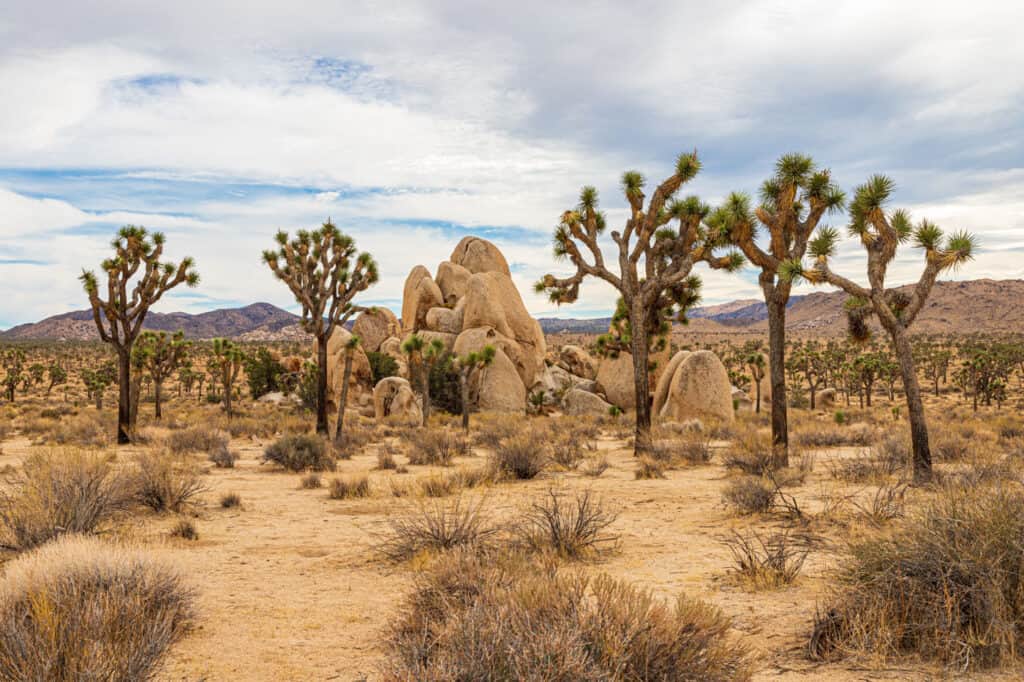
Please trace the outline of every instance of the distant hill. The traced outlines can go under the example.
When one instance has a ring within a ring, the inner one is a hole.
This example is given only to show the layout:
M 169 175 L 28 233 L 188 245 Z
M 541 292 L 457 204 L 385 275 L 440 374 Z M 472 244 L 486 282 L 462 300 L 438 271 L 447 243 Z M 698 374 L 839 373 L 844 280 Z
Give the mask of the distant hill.
M 1024 332 L 1024 280 L 979 280 L 937 283 L 913 328 L 918 333 Z M 216 310 L 194 315 L 185 313 L 150 313 L 146 319 L 146 329 L 170 331 L 182 329 L 189 338 L 200 339 L 225 337 L 248 341 L 307 340 L 307 336 L 298 325 L 300 317 L 267 303 L 257 303 L 240 308 Z M 847 298 L 845 293 L 833 291 L 816 291 L 809 294 L 791 297 L 787 314 L 787 329 L 812 335 L 836 336 L 846 333 L 843 305 Z M 724 304 L 697 308 L 690 312 L 691 324 L 687 329 L 694 332 L 761 334 L 767 331 L 767 311 L 763 302 L 756 299 L 743 299 Z M 0 341 L 52 339 L 59 340 L 93 340 L 98 339 L 90 311 L 77 311 L 47 318 L 39 322 L 20 325 L 0 333 Z M 611 317 L 589 319 L 539 318 L 544 334 L 598 334 L 607 331 Z
M 306 337 L 298 325 L 300 317 L 267 303 L 255 303 L 241 308 L 221 309 L 193 315 L 181 312 L 167 313 L 150 312 L 146 317 L 144 329 L 169 332 L 183 330 L 187 337 L 197 339 L 224 337 L 245 340 L 280 340 Z M 91 311 L 76 311 L 47 318 L 39 322 L 20 325 L 0 333 L 0 340 L 9 341 L 43 339 L 66 340 L 94 340 L 98 338 Z

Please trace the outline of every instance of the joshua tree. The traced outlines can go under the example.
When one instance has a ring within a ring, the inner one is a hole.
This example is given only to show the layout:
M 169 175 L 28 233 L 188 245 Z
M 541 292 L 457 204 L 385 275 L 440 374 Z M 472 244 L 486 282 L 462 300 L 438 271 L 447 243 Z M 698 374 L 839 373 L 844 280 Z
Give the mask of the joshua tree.
M 81 375 L 82 380 L 87 390 L 89 397 L 93 398 L 97 410 L 101 410 L 103 405 L 103 394 L 107 387 L 111 385 L 116 379 L 116 370 L 113 363 L 107 362 L 98 369 L 94 370 L 87 368 L 82 370 Z
M 902 210 L 889 211 L 885 208 L 894 188 L 894 182 L 884 175 L 875 175 L 857 189 L 850 208 L 850 234 L 859 238 L 867 253 L 867 288 L 832 271 L 828 260 L 837 250 L 838 232 L 832 228 L 821 228 L 810 244 L 810 252 L 816 261 L 808 269 L 798 260 L 789 261 L 779 276 L 790 280 L 801 276 L 813 283 L 828 283 L 845 291 L 854 302 L 846 308 L 850 331 L 854 339 L 865 340 L 871 336 L 866 320 L 873 314 L 888 334 L 897 359 L 906 396 L 911 431 L 914 481 L 927 481 L 931 476 L 932 466 L 927 428 L 920 388 L 914 366 L 913 351 L 907 331 L 923 307 L 938 275 L 946 270 L 955 269 L 971 259 L 976 246 L 974 237 L 966 232 L 958 232 L 945 239 L 937 226 L 923 219 L 914 227 L 908 213 Z M 917 283 L 910 287 L 909 293 L 885 286 L 886 270 L 895 257 L 899 245 L 911 239 L 925 253 L 925 267 Z
M 4 384 L 7 401 L 13 402 L 15 399 L 16 390 L 19 383 L 22 383 L 25 377 L 23 370 L 25 355 L 24 351 L 15 347 L 5 352 L 3 356 L 3 366 L 5 370 Z
M 183 283 L 191 287 L 198 285 L 199 279 L 191 258 L 184 258 L 176 265 L 170 262 L 161 262 L 165 240 L 162 233 L 156 232 L 149 234 L 144 227 L 126 226 L 119 231 L 112 242 L 115 254 L 100 265 L 106 276 L 106 300 L 100 297 L 100 283 L 95 273 L 84 270 L 80 279 L 88 296 L 94 320 L 102 340 L 115 348 L 118 360 L 118 380 L 120 388 L 118 412 L 117 443 L 130 443 L 131 378 L 131 353 L 148 311 L 166 292 Z M 138 278 L 133 287 L 130 280 L 138 274 Z
M 223 391 L 223 403 L 225 411 L 229 418 L 232 416 L 232 401 L 234 384 L 245 360 L 245 354 L 241 347 L 224 338 L 215 338 L 213 342 L 213 355 L 207 363 L 212 376 L 215 376 Z
M 436 363 L 442 360 L 444 353 L 444 345 L 440 339 L 434 339 L 428 342 L 425 338 L 417 334 L 412 334 L 402 345 L 402 349 L 409 357 L 410 367 L 415 369 L 420 379 L 420 390 L 422 398 L 422 425 L 427 426 L 431 409 L 430 386 L 430 376 L 431 370 Z
M 49 381 L 46 390 L 46 397 L 48 398 L 54 386 L 65 384 L 67 381 L 68 376 L 66 370 L 58 364 L 54 363 L 47 368 L 47 372 Z
M 796 377 L 802 377 L 807 384 L 809 396 L 809 408 L 813 410 L 816 405 L 816 392 L 825 385 L 827 372 L 825 368 L 824 358 L 821 351 L 809 340 L 805 345 L 797 344 L 786 361 L 787 369 L 791 369 Z
M 479 351 L 473 351 L 464 356 L 457 358 L 457 363 L 462 412 L 462 425 L 465 431 L 469 431 L 470 411 L 469 378 L 473 371 L 482 371 L 493 363 L 496 352 L 495 346 L 486 345 Z
M 765 375 L 765 360 L 763 354 L 759 351 L 754 351 L 747 355 L 745 362 L 751 373 L 752 380 L 755 386 L 755 412 L 760 414 L 761 406 L 761 385 Z
M 810 236 L 826 213 L 842 208 L 845 198 L 843 192 L 833 184 L 828 169 L 817 169 L 811 157 L 798 154 L 786 154 L 777 161 L 774 175 L 763 183 L 760 192 L 761 205 L 751 211 L 749 197 L 735 192 L 709 221 L 722 226 L 728 231 L 731 241 L 741 249 L 748 260 L 760 269 L 759 281 L 768 311 L 769 335 L 769 368 L 771 391 L 771 419 L 774 456 L 780 465 L 788 465 L 788 423 L 785 376 L 785 314 L 791 291 L 791 283 L 778 275 L 782 263 L 803 258 Z M 759 226 L 764 226 L 768 235 L 767 249 L 762 249 L 757 242 Z
M 277 277 L 287 285 L 302 308 L 302 328 L 316 338 L 317 346 L 318 377 L 316 390 L 317 402 L 316 431 L 324 436 L 328 433 L 327 410 L 327 344 L 336 327 L 343 324 L 355 313 L 364 309 L 351 303 L 355 296 L 375 283 L 378 278 L 377 266 L 371 255 L 365 252 L 357 253 L 353 240 L 328 221 L 321 228 L 311 231 L 300 230 L 294 239 L 290 240 L 287 232 L 281 231 L 275 236 L 279 246 L 278 251 L 264 251 L 263 259 Z
M 29 388 L 33 388 L 42 381 L 47 368 L 42 364 L 38 363 L 34 363 L 29 366 L 27 375 L 25 379 L 25 385 Z
M 344 346 L 344 363 L 341 392 L 339 400 L 337 421 L 334 437 L 334 442 L 337 447 L 343 445 L 343 430 L 345 407 L 346 407 L 354 352 L 359 346 L 361 341 L 359 336 L 352 334 Z
M 618 328 L 620 341 L 631 353 L 634 372 L 636 423 L 635 454 L 650 449 L 650 423 L 649 356 L 653 339 L 663 340 L 673 318 L 684 322 L 687 309 L 697 301 L 700 280 L 690 273 L 697 262 L 704 261 L 715 268 L 737 269 L 743 264 L 742 255 L 734 252 L 722 257 L 714 257 L 713 250 L 724 243 L 725 237 L 720 231 L 705 229 L 702 223 L 711 209 L 696 197 L 674 200 L 677 191 L 698 173 L 701 164 L 695 152 L 679 156 L 673 174 L 657 187 L 645 210 L 644 177 L 636 171 L 625 172 L 621 185 L 631 211 L 623 229 L 609 235 L 618 248 L 616 272 L 606 264 L 599 238 L 605 229 L 605 216 L 598 209 L 597 190 L 592 187 L 583 187 L 577 208 L 564 212 L 554 235 L 554 252 L 556 259 L 568 259 L 577 271 L 566 279 L 547 274 L 536 285 L 537 292 L 546 292 L 556 304 L 571 303 L 577 299 L 581 282 L 589 276 L 604 280 L 617 290 L 621 297 L 616 316 L 623 318 Z M 670 225 L 673 220 L 679 221 L 675 228 Z
M 144 331 L 139 337 L 135 352 L 140 354 L 142 363 L 148 371 L 154 386 L 155 419 L 162 419 L 162 388 L 165 381 L 185 359 L 191 343 L 185 340 L 183 331 L 178 331 L 172 336 L 163 331 L 158 332 Z

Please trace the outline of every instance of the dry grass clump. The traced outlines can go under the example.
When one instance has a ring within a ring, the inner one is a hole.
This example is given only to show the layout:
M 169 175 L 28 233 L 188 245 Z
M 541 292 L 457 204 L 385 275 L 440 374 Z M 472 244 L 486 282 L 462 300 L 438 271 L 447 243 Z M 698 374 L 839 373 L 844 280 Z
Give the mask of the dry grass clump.
M 598 478 L 611 466 L 606 454 L 602 454 L 604 453 L 590 457 L 585 461 L 580 469 L 581 473 L 592 478 Z
M 769 439 L 759 436 L 756 431 L 749 430 L 737 435 L 726 451 L 723 458 L 723 464 L 727 467 L 739 470 L 750 475 L 760 476 L 774 469 L 774 459 Z
M 45 442 L 60 445 L 70 445 L 99 448 L 112 445 L 116 426 L 115 420 L 107 413 L 83 412 L 55 422 L 47 420 L 46 427 L 42 431 L 42 436 Z
M 302 477 L 300 484 L 301 489 L 317 489 L 322 487 L 322 480 L 320 474 L 315 472 L 312 472 Z
M 225 509 L 241 507 L 241 498 L 239 494 L 234 492 L 228 492 L 221 495 L 220 500 L 220 506 Z
M 420 576 L 390 631 L 387 643 L 389 656 L 381 675 L 384 680 L 428 679 L 433 680 L 689 680 L 717 681 L 750 679 L 748 651 L 728 637 L 730 622 L 714 607 L 682 595 L 672 607 L 654 598 L 650 593 L 604 575 L 591 579 L 580 574 L 561 572 L 514 558 L 495 559 L 458 551 L 442 558 Z
M 493 450 L 504 440 L 513 436 L 520 432 L 523 427 L 522 420 L 502 415 L 482 415 L 476 420 L 477 428 L 474 434 L 473 438 L 476 445 Z
M 761 477 L 748 475 L 737 479 L 728 484 L 724 490 L 722 496 L 724 502 L 738 513 L 744 515 L 766 513 L 772 508 L 776 492 L 775 486 Z
M 236 462 L 240 456 L 235 452 L 230 450 L 226 442 L 223 444 L 218 444 L 208 452 L 208 460 L 218 468 L 234 468 Z
M 369 497 L 371 493 L 368 477 L 364 475 L 344 478 L 336 478 L 331 481 L 329 488 L 329 498 L 339 500 L 344 499 Z
M 336 461 L 334 456 L 324 439 L 316 435 L 310 434 L 285 435 L 265 448 L 262 461 L 271 462 L 283 468 L 293 472 L 312 471 L 335 471 L 337 467 Z
M 446 497 L 456 492 L 461 487 L 461 480 L 457 473 L 453 474 L 434 473 L 421 478 L 417 481 L 421 494 L 427 497 L 434 498 Z
M 176 572 L 138 551 L 109 545 L 94 538 L 68 535 L 27 554 L 8 564 L 0 591 L 0 679 L 75 682 L 83 680 L 152 680 L 168 648 L 182 637 L 194 621 L 194 597 Z
M 227 449 L 229 441 L 229 435 L 220 430 L 206 426 L 194 426 L 189 428 L 171 432 L 166 441 L 167 449 L 176 454 L 184 454 L 194 452 L 213 452 L 220 449 Z
M 975 452 L 974 445 L 970 438 L 960 433 L 955 433 L 947 431 L 940 431 L 937 436 L 932 438 L 930 444 L 931 453 L 935 461 L 946 462 L 957 462 L 971 459 Z
M 801 446 L 818 448 L 848 446 L 870 446 L 876 439 L 876 431 L 867 424 L 857 424 L 847 425 L 837 424 L 835 425 L 820 425 L 810 428 L 796 431 L 794 441 Z
M 394 470 L 398 468 L 398 465 L 391 450 L 386 448 L 381 448 L 377 455 L 377 462 L 376 469 L 381 470 Z
M 512 479 L 525 480 L 533 479 L 543 471 L 550 460 L 548 433 L 544 430 L 527 429 L 503 440 L 495 446 L 490 460 L 495 469 Z
M 409 465 L 434 465 L 449 466 L 454 457 L 468 452 L 468 442 L 463 434 L 450 429 L 424 429 L 416 432 L 415 438 L 411 439 L 411 448 L 408 454 Z
M 1018 487 L 998 486 L 989 490 L 944 488 L 890 534 L 872 537 L 852 543 L 840 571 L 830 607 L 818 615 L 809 644 L 809 654 L 816 659 L 832 659 L 852 654 L 890 660 L 907 654 L 961 671 L 1017 663 L 1024 640 L 1024 493 Z
M 753 589 L 773 589 L 791 584 L 798 576 L 809 553 L 806 543 L 793 538 L 788 530 L 765 537 L 755 532 L 746 536 L 734 531 L 731 536 L 723 541 L 733 557 L 733 570 L 742 581 Z
M 618 536 L 607 533 L 607 529 L 618 519 L 618 512 L 608 509 L 602 500 L 586 489 L 571 496 L 551 487 L 542 498 L 533 502 L 519 521 L 516 530 L 524 545 L 533 551 L 550 552 L 560 557 L 575 560 L 590 558 L 615 549 L 618 543 Z
M 15 550 L 31 549 L 65 533 L 90 533 L 98 531 L 125 508 L 131 497 L 130 487 L 125 477 L 114 472 L 109 463 L 100 454 L 68 449 L 35 454 L 26 460 L 19 475 L 14 478 L 10 490 L 0 490 L 0 546 Z
M 403 561 L 425 552 L 444 551 L 459 547 L 471 547 L 476 551 L 482 551 L 490 548 L 499 531 L 498 527 L 492 524 L 484 511 L 486 497 L 481 497 L 474 504 L 459 496 L 450 501 L 435 501 L 431 503 L 421 503 L 404 513 L 396 515 L 389 520 L 389 529 L 385 534 L 378 550 L 387 558 L 393 561 Z
M 131 486 L 137 502 L 157 512 L 169 512 L 182 513 L 197 503 L 196 496 L 208 489 L 202 482 L 197 473 L 191 468 L 165 453 L 146 452 L 139 455 L 136 460 Z
M 879 486 L 871 496 L 865 502 L 852 501 L 852 504 L 860 511 L 860 517 L 875 527 L 880 527 L 895 519 L 903 517 L 905 509 L 905 498 L 908 487 L 906 483 L 898 482 L 891 484 L 887 483 Z
M 636 480 L 664 479 L 665 477 L 663 464 L 659 461 L 648 456 L 642 456 L 638 459 L 637 466 L 634 472 Z
M 170 532 L 170 536 L 190 541 L 194 541 L 199 539 L 199 534 L 194 522 L 189 519 L 182 518 L 173 526 Z

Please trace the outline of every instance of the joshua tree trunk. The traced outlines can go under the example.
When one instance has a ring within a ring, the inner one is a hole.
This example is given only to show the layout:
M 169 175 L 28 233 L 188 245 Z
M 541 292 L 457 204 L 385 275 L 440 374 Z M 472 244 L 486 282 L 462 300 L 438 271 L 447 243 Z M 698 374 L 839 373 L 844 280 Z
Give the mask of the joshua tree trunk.
M 131 366 L 129 350 L 118 349 L 118 367 L 119 389 L 117 440 L 118 445 L 131 443 L 130 435 L 131 427 L 131 404 L 132 400 L 131 389 Z
M 154 381 L 154 391 L 155 413 L 155 419 L 159 420 L 162 419 L 161 405 L 162 393 L 162 381 Z
M 103 394 L 102 390 L 97 389 L 94 393 L 95 408 L 99 411 L 103 409 Z
M 317 434 L 328 436 L 327 409 L 327 338 L 325 333 L 322 338 L 318 338 L 317 351 L 318 364 L 317 387 L 317 402 L 316 429 Z
M 460 396 L 462 412 L 462 427 L 467 433 L 469 429 L 469 398 L 468 371 L 460 369 L 459 374 L 459 378 Z
M 638 456 L 651 449 L 651 410 L 649 398 L 649 340 L 647 335 L 646 314 L 640 305 L 633 304 L 630 313 L 630 344 L 633 363 L 635 393 L 635 423 L 634 456 Z
M 427 426 L 431 410 L 430 385 L 430 370 L 427 363 L 423 362 L 421 367 L 423 406 L 422 405 L 423 427 Z
M 814 411 L 816 404 L 815 405 L 816 387 L 816 382 L 809 382 L 809 390 L 810 410 Z
M 761 380 L 755 381 L 755 413 L 759 414 L 761 410 Z
M 223 388 L 224 393 L 223 398 L 226 413 L 229 419 L 232 417 L 232 395 L 233 391 L 231 386 L 226 384 Z
M 771 387 L 771 420 L 773 455 L 777 466 L 788 467 L 788 421 L 786 399 L 785 366 L 785 325 L 786 303 L 777 293 L 773 286 L 766 294 L 769 325 L 769 367 Z
M 345 411 L 346 406 L 353 360 L 351 350 L 346 350 L 344 362 L 343 379 L 338 409 L 338 414 L 334 440 L 335 446 L 341 446 L 343 443 L 344 434 L 343 430 Z
M 913 362 L 912 347 L 905 331 L 897 327 L 886 325 L 896 351 L 907 400 L 908 414 L 911 430 L 914 482 L 921 483 L 929 481 L 932 473 L 932 461 L 930 453 L 928 432 L 920 389 Z

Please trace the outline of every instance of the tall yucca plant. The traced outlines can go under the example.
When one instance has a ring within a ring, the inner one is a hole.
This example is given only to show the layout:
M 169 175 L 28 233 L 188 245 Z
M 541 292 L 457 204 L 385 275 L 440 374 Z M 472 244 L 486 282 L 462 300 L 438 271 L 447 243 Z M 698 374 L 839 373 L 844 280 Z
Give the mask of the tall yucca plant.
M 106 277 L 105 290 L 106 298 L 101 297 L 101 284 L 95 272 L 84 270 L 79 278 L 88 297 L 94 320 L 102 341 L 113 345 L 118 357 L 119 402 L 118 409 L 117 443 L 122 444 L 131 442 L 131 366 L 132 350 L 150 308 L 167 292 L 181 284 L 194 288 L 200 280 L 191 258 L 184 258 L 177 264 L 162 261 L 165 238 L 161 232 L 148 233 L 144 227 L 128 225 L 120 229 L 111 243 L 115 253 L 113 257 L 103 261 L 101 268 Z
M 711 209 L 696 196 L 678 200 L 674 198 L 682 186 L 694 178 L 700 170 L 700 161 L 694 152 L 678 156 L 674 173 L 657 186 L 645 208 L 645 178 L 637 171 L 628 171 L 622 176 L 621 187 L 630 210 L 623 231 L 611 231 L 610 238 L 618 248 L 617 266 L 606 264 L 600 239 L 606 227 L 605 216 L 598 208 L 598 193 L 594 187 L 583 187 L 577 207 L 563 213 L 554 235 L 554 256 L 560 260 L 569 260 L 576 270 L 571 276 L 562 278 L 547 274 L 536 285 L 537 292 L 546 293 L 555 304 L 572 303 L 577 299 L 580 285 L 585 278 L 594 277 L 604 280 L 618 291 L 621 297 L 616 313 L 612 334 L 605 339 L 606 344 L 620 345 L 631 353 L 634 373 L 636 423 L 635 454 L 649 449 L 651 444 L 649 356 L 653 344 L 661 344 L 673 319 L 685 321 L 686 310 L 697 302 L 700 280 L 691 274 L 693 267 L 702 260 L 712 267 L 734 270 L 742 266 L 743 258 L 737 251 L 717 258 L 713 251 L 725 243 L 721 231 L 705 229 L 704 221 Z
M 378 278 L 377 264 L 369 253 L 357 251 L 354 241 L 328 220 L 318 229 L 310 231 L 300 230 L 292 240 L 287 232 L 281 231 L 275 236 L 279 249 L 263 251 L 263 260 L 276 276 L 287 285 L 302 309 L 301 324 L 304 330 L 316 338 L 318 355 L 316 398 L 316 431 L 326 437 L 328 433 L 327 402 L 327 343 L 336 328 L 344 323 L 354 314 L 365 309 L 353 304 L 354 297 L 377 282 Z
M 709 216 L 708 223 L 728 235 L 729 240 L 742 250 L 747 259 L 761 270 L 759 281 L 768 311 L 769 335 L 769 379 L 771 387 L 771 419 L 773 447 L 776 460 L 782 465 L 788 464 L 788 420 L 786 396 L 785 351 L 785 323 L 786 309 L 791 293 L 791 282 L 778 276 L 782 263 L 803 258 L 811 235 L 826 214 L 842 208 L 846 195 L 831 182 L 830 170 L 817 168 L 811 157 L 799 154 L 788 154 L 778 158 L 773 175 L 761 185 L 759 206 L 752 210 L 750 197 L 741 193 L 732 193 L 723 206 Z
M 954 270 L 971 260 L 976 249 L 975 236 L 963 231 L 945 237 L 941 229 L 927 220 L 922 220 L 915 225 L 906 210 L 887 210 L 886 206 L 894 189 L 894 181 L 883 175 L 876 175 L 857 188 L 849 212 L 849 234 L 859 239 L 867 254 L 867 277 L 869 284 L 865 287 L 832 271 L 829 260 L 835 254 L 839 236 L 838 231 L 830 227 L 821 227 L 808 246 L 814 260 L 810 268 L 798 260 L 786 262 L 779 274 L 791 282 L 801 277 L 815 284 L 828 283 L 845 291 L 851 298 L 847 310 L 851 336 L 865 342 L 871 334 L 866 320 L 873 315 L 889 336 L 898 361 L 907 401 L 913 449 L 913 472 L 916 481 L 925 481 L 931 478 L 932 467 L 927 426 L 908 331 L 923 307 L 938 276 L 945 271 Z M 925 268 L 908 294 L 885 285 L 887 270 L 897 253 L 898 246 L 909 241 L 924 252 Z

